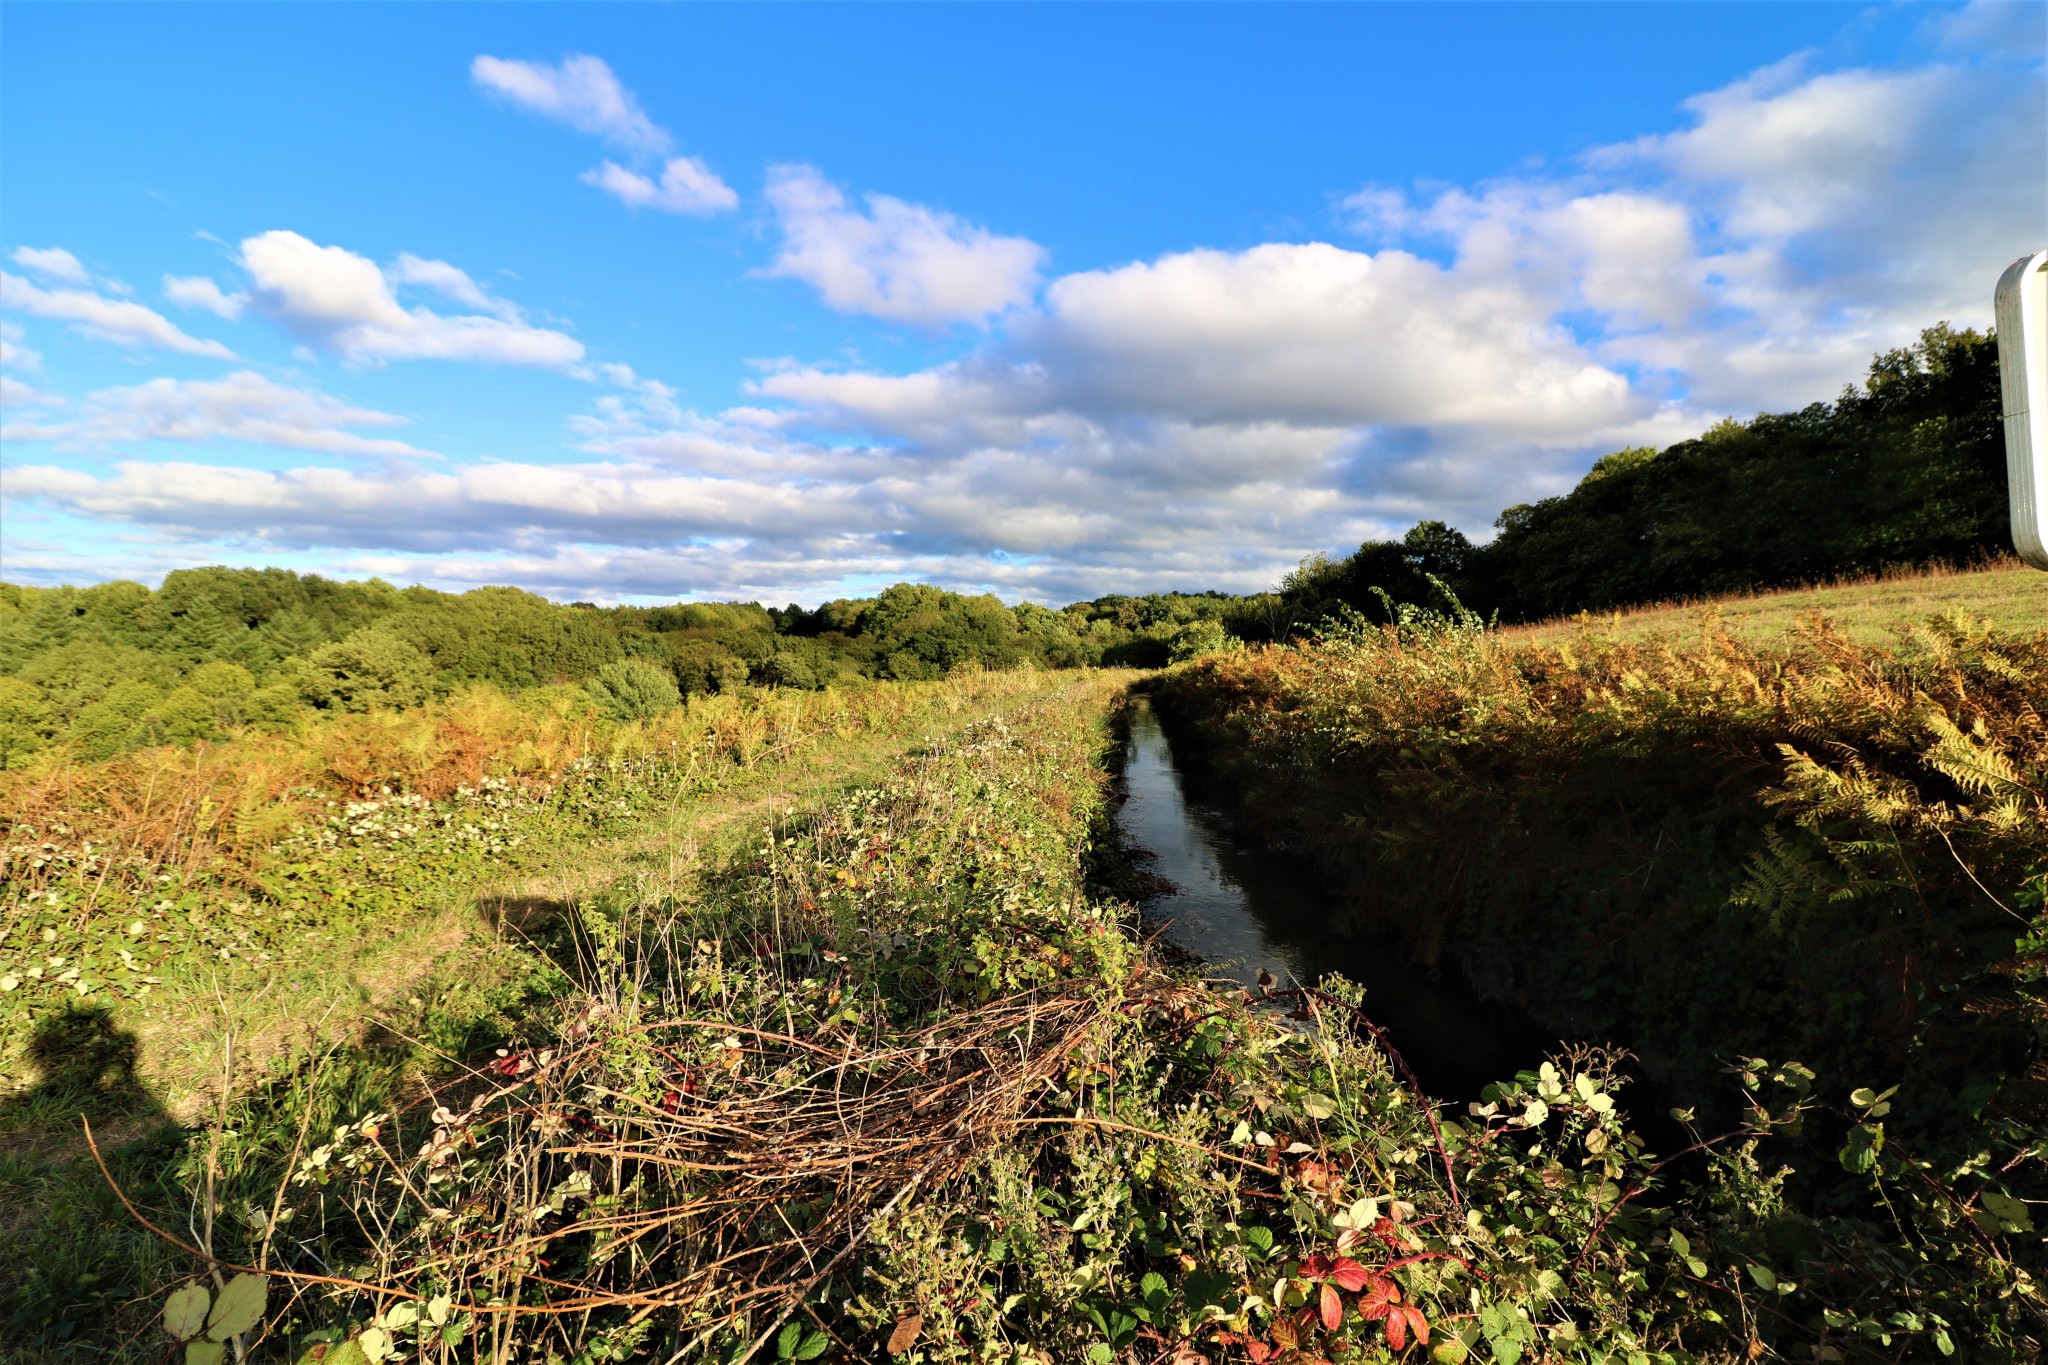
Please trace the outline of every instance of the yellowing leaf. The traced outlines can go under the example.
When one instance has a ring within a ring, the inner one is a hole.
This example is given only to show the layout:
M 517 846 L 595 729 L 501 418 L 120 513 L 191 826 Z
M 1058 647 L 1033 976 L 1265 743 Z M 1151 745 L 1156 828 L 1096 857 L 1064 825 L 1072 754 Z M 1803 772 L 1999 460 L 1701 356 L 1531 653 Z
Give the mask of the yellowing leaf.
M 191 1283 L 174 1292 L 166 1301 L 164 1312 L 164 1325 L 169 1334 L 179 1340 L 185 1340 L 198 1334 L 204 1326 L 211 1299 L 210 1293 L 201 1283 Z
M 229 1337 L 248 1331 L 261 1321 L 267 1295 L 267 1277 L 260 1275 L 244 1273 L 236 1276 L 222 1289 L 207 1323 L 207 1337 L 216 1342 L 223 1342 Z

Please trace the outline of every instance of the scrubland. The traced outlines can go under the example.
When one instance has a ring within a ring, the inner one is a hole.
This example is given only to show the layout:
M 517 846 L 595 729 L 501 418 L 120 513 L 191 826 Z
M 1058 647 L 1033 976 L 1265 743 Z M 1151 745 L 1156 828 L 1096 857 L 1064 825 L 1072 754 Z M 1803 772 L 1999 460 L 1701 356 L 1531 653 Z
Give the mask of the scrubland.
M 0 1170 L 8 1358 L 368 1361 L 880 1360 L 1029 1362 L 2034 1360 L 2042 1348 L 2048 833 L 2048 638 L 1953 616 L 1876 646 L 1814 622 L 1773 643 L 1712 629 L 1636 641 L 1582 622 L 1563 638 L 1519 639 L 1409 608 L 1398 626 L 1336 628 L 1300 645 L 1212 653 L 1160 674 L 1008 671 L 819 691 L 733 689 L 644 720 L 611 719 L 580 690 L 469 691 L 411 710 L 310 716 L 289 731 L 12 772 L 0 944 Z M 1359 989 L 1339 979 L 1247 996 L 1160 962 L 1121 902 L 1113 811 L 1117 713 L 1133 684 L 1244 794 L 1246 820 L 1306 851 L 1388 952 L 1455 966 L 1556 1032 L 1556 1053 L 1466 1105 L 1421 1094 Z
M 1803 1358 L 2033 1358 L 2043 1341 L 2041 1205 L 2048 1196 L 2048 914 L 2048 638 L 1957 613 L 1920 622 L 1883 644 L 1860 644 L 1818 617 L 1780 638 L 1733 634 L 1711 616 L 1686 635 L 1616 632 L 1594 618 L 1532 637 L 1410 608 L 1396 626 L 1339 628 L 1306 645 L 1211 656 L 1171 672 L 1158 684 L 1159 709 L 1242 795 L 1244 817 L 1314 857 L 1329 883 L 1350 892 L 1354 926 L 1426 961 L 1442 961 L 1566 1038 L 1626 1043 L 1681 1117 L 1732 1128 L 1768 1073 L 1799 1090 L 1811 1110 L 1763 1140 L 1740 1139 L 1741 1161 L 1759 1184 L 1684 1237 L 1638 1228 L 1648 1246 L 1686 1246 L 1692 1316 L 1668 1341 L 1686 1341 L 1732 1311 L 1745 1321 L 1720 1350 Z M 1716 1155 L 1705 1187 L 1692 1175 L 1663 1187 L 1682 1206 L 1728 1170 Z

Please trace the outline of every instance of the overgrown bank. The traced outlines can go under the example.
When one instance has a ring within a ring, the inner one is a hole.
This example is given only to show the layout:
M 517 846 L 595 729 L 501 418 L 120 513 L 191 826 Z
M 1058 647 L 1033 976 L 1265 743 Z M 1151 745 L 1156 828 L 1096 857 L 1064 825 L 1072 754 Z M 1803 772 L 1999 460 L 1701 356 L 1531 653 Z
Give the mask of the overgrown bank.
M 1423 959 L 1449 959 L 1483 988 L 1571 1036 L 1626 1041 L 1676 1093 L 1708 1113 L 1727 1110 L 1723 1068 L 1745 1056 L 1799 1057 L 1838 1114 L 1814 1123 L 1785 1194 L 1813 1216 L 1883 1226 L 1890 1214 L 1857 1180 L 1893 1159 L 1968 1176 L 1956 1197 L 1981 1229 L 2048 1196 L 2042 1163 L 2048 1111 L 2048 728 L 2048 636 L 2006 634 L 1962 618 L 1936 620 L 1890 648 L 1855 646 L 1815 621 L 1787 648 L 1763 649 L 1706 629 L 1695 642 L 1609 640 L 1590 630 L 1551 644 L 1518 641 L 1411 609 L 1403 626 L 1333 632 L 1314 645 L 1208 657 L 1163 676 L 1158 707 L 1242 796 L 1246 817 L 1311 854 L 1365 923 Z M 1850 1262 L 1827 1237 L 1779 1248 L 1802 1282 Z M 2015 1254 L 2038 1276 L 2042 1245 L 2029 1215 Z M 1885 1097 L 1884 1124 L 1864 1122 L 1850 1095 Z M 1907 1235 L 1885 1258 L 1908 1262 L 1919 1236 Z
M 1791 1206 L 1777 1164 L 1793 1133 L 1843 1107 L 1798 1066 L 1756 1064 L 1727 1136 L 1704 1132 L 1703 1167 L 1681 1192 L 1635 1132 L 1611 1055 L 1583 1050 L 1502 1085 L 1471 1114 L 1430 1107 L 1406 1083 L 1344 982 L 1262 1006 L 1222 995 L 1146 961 L 1126 908 L 1095 896 L 1085 872 L 1102 816 L 1111 679 L 1079 674 L 1019 692 L 1010 706 L 872 784 L 778 820 L 770 834 L 703 851 L 678 875 L 645 866 L 572 903 L 543 949 L 554 974 L 500 1018 L 494 1043 L 310 1059 L 234 1102 L 154 1159 L 171 1169 L 148 1211 L 180 1241 L 210 1237 L 222 1277 L 260 1270 L 265 1311 L 213 1325 L 260 1360 L 569 1360 L 1280 1361 L 1792 1358 L 2027 1357 L 2043 1339 L 2021 1231 L 2027 1207 L 1986 1202 L 2033 1170 L 1918 1170 L 1890 1143 L 1870 1165 L 1903 1232 L 1817 1219 Z M 154 1310 L 203 1260 L 166 1246 L 117 1341 L 96 1337 L 73 1353 L 127 1357 L 165 1344 Z M 174 1320 L 202 1344 L 224 1296 L 206 1279 L 199 1314 Z M 1885 1100 L 1869 1096 L 1858 1116 L 1879 1125 Z
M 559 941 L 568 907 L 627 872 L 660 884 L 784 810 L 884 772 L 921 743 L 1008 707 L 1053 680 L 1048 675 L 967 673 L 948 681 L 815 694 L 759 693 L 700 698 L 653 721 L 613 722 L 569 689 L 542 689 L 511 699 L 485 688 L 412 711 L 339 716 L 292 733 L 6 775 L 7 834 L 0 878 L 0 1324 L 29 1359 L 113 1320 L 178 1259 L 137 1229 L 108 1193 L 78 1140 L 81 1114 L 97 1123 L 116 1169 L 147 1203 L 181 1222 L 207 1133 L 222 1126 L 218 1101 L 309 1055 L 324 1055 L 323 1082 L 357 1105 L 415 1073 L 421 1060 L 488 1053 L 529 1011 L 573 988 L 574 942 Z

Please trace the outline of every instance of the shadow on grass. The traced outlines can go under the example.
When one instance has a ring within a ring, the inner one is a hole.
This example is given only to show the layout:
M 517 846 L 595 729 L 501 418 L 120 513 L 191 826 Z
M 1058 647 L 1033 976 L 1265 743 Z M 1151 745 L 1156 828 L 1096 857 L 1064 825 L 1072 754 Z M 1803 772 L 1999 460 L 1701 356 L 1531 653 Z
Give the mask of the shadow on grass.
M 16 1151 L 23 1147 L 75 1146 L 84 1154 L 80 1120 L 90 1119 L 102 1142 L 137 1136 L 169 1122 L 167 1111 L 138 1076 L 139 1044 L 134 1035 L 116 1026 L 110 1007 L 98 1004 L 72 1004 L 38 1020 L 27 1054 L 37 1078 L 30 1088 L 0 1100 L 0 1149 Z
M 82 1120 L 89 1120 L 106 1163 L 130 1194 L 148 1200 L 169 1176 L 184 1134 L 137 1072 L 139 1045 L 104 1005 L 74 1003 L 39 1020 L 27 1053 L 37 1078 L 31 1086 L 0 1101 L 0 1359 L 107 1359 L 101 1340 L 110 1319 L 148 1279 L 157 1249 L 131 1220 L 107 1185 L 85 1143 Z

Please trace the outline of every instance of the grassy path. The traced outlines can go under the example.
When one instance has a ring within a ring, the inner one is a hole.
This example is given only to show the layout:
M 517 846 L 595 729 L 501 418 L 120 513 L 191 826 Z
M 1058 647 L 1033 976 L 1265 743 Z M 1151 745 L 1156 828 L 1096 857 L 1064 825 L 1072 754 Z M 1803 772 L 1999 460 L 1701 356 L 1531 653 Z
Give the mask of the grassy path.
M 1119 674 L 988 675 L 907 689 L 895 724 L 842 724 L 762 752 L 710 781 L 651 793 L 636 816 L 598 826 L 566 819 L 464 882 L 425 864 L 391 870 L 404 893 L 376 912 L 309 928 L 254 952 L 171 977 L 139 1001 L 113 1000 L 70 1016 L 90 1023 L 67 1034 L 45 1026 L 27 1051 L 30 1074 L 11 1096 L 0 1091 L 0 1321 L 18 1329 L 0 1340 L 0 1360 L 45 1358 L 109 1311 L 131 1318 L 142 1311 L 133 1293 L 157 1283 L 172 1262 L 118 1208 L 84 1150 L 78 1119 L 89 1114 L 125 1185 L 179 1227 L 204 1162 L 191 1137 L 260 1087 L 323 1054 L 366 1090 L 392 1086 L 435 1056 L 465 1053 L 514 1027 L 517 1018 L 570 988 L 562 927 L 580 901 L 613 893 L 643 899 L 688 895 L 692 877 L 795 811 L 822 808 L 852 790 L 880 783 L 920 752 L 976 723 L 1059 698 L 1103 706 L 1123 683 Z M 103 1359 L 104 1341 L 70 1354 Z

